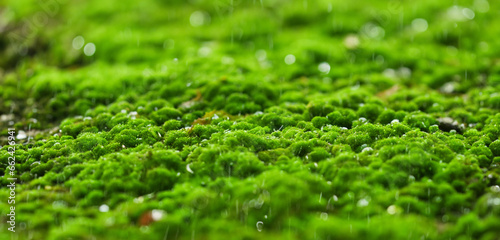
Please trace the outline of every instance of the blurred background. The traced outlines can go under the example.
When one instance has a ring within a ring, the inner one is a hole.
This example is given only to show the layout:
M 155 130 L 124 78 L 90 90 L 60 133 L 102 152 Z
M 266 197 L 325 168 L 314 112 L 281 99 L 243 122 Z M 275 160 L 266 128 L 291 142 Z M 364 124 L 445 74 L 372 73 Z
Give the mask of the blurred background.
M 0 7 L 0 41 L 1 111 L 49 122 L 57 121 L 68 115 L 84 115 L 88 109 L 114 102 L 134 89 L 136 94 L 152 94 L 153 90 L 160 90 L 164 79 L 181 77 L 194 88 L 222 76 L 234 79 L 256 79 L 267 82 L 292 82 L 302 78 L 316 78 L 327 82 L 337 79 L 348 79 L 337 88 L 347 84 L 356 85 L 364 78 L 375 78 L 385 83 L 376 86 L 387 88 L 394 85 L 396 77 L 401 86 L 419 85 L 446 93 L 463 94 L 472 88 L 483 87 L 490 81 L 495 87 L 498 82 L 500 42 L 497 38 L 500 28 L 498 3 L 485 0 L 463 1 L 362 1 L 355 3 L 337 0 L 296 1 L 278 0 L 157 1 L 153 0 L 141 1 L 2 0 Z M 132 94 L 127 99 L 136 101 L 137 97 Z

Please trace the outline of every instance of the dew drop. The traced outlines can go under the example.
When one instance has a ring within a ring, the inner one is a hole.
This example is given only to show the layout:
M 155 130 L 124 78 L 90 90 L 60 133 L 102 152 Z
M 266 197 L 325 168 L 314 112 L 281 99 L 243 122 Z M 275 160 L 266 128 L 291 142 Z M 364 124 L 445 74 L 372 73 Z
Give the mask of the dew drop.
M 262 221 L 258 221 L 256 224 L 256 227 L 259 232 L 261 232 L 263 227 L 263 222 Z
M 391 205 L 387 208 L 387 212 L 392 215 L 394 215 L 396 213 L 397 209 L 395 205 Z
M 364 199 L 360 199 L 357 203 L 358 208 L 359 207 L 363 207 L 368 206 L 369 202 L 367 199 L 363 198 Z
M 326 62 L 323 62 L 319 64 L 318 69 L 320 72 L 325 73 L 329 73 L 330 69 L 331 69 L 330 65 Z
M 290 65 L 295 63 L 296 59 L 294 55 L 290 54 L 288 54 L 285 58 L 284 60 L 287 65 Z
M 159 210 L 156 209 L 152 210 L 151 214 L 152 218 L 154 221 L 158 221 L 162 219 L 165 213 L 163 210 Z
M 196 27 L 202 26 L 208 22 L 209 18 L 208 14 L 203 13 L 205 12 L 199 11 L 194 11 L 190 16 L 190 22 L 191 26 Z
M 187 164 L 186 167 L 186 169 L 189 173 L 193 174 L 195 173 L 191 170 L 190 165 L 191 164 Z
M 84 45 L 85 41 L 83 37 L 82 36 L 78 36 L 74 38 L 72 42 L 72 46 L 73 48 L 79 50 L 77 49 L 81 49 Z
M 356 36 L 357 35 L 351 34 L 347 36 L 346 37 L 344 40 L 344 46 L 348 49 L 355 49 L 360 45 L 360 41 L 358 37 Z
M 94 55 L 95 51 L 96 51 L 96 47 L 94 43 L 89 43 L 85 45 L 84 49 L 84 53 L 86 56 L 90 56 Z
M 104 204 L 100 206 L 99 209 L 100 212 L 108 212 L 109 210 L 109 206 L 105 204 Z
M 425 32 L 428 28 L 428 24 L 426 20 L 421 18 L 417 18 L 412 21 L 412 28 L 417 32 Z
M 18 139 L 26 139 L 27 135 L 25 131 L 20 130 L 18 133 L 19 134 L 15 137 Z

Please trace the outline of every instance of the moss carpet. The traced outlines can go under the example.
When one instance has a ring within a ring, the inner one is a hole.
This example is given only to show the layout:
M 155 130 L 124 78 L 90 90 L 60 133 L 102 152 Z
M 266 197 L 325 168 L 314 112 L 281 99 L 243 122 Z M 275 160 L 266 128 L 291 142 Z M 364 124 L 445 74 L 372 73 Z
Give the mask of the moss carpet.
M 195 0 L 143 1 L 121 0 L 1 0 L 0 10 L 0 239 L 92 240 L 97 239 L 417 239 L 500 240 L 500 17 L 500 2 L 491 0 L 421 1 L 259 0 Z M 10 231 L 9 214 L 15 206 L 15 233 Z M 15 204 L 9 201 L 13 176 L 15 180 Z

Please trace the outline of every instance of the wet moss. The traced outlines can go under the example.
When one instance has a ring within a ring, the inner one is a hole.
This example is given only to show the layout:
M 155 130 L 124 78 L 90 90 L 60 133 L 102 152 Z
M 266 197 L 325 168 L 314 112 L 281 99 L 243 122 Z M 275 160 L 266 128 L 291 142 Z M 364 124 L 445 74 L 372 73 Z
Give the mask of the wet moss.
M 493 156 L 500 156 L 500 140 L 497 140 L 493 142 L 489 145 L 490 152 L 491 151 Z
M 352 122 L 358 118 L 358 117 L 354 111 L 350 109 L 341 109 L 335 111 L 331 113 L 326 116 L 330 123 L 331 124 L 337 126 L 348 128 L 352 128 Z
M 152 120 L 153 120 L 159 125 L 161 125 L 168 120 L 181 118 L 182 114 L 179 110 L 173 108 L 167 107 L 165 107 L 153 112 L 152 112 L 150 116 Z
M 147 173 L 146 178 L 147 180 L 146 185 L 148 188 L 148 192 L 157 192 L 170 189 L 172 188 L 175 182 L 175 177 L 176 179 L 175 173 L 167 169 L 163 168 L 154 168 L 156 169 L 149 170 Z
M 108 6 L 96 1 L 57 5 L 60 11 L 50 18 L 50 28 L 39 28 L 27 42 L 12 41 L 7 37 L 23 32 L 26 21 L 46 11 L 43 4 L 30 4 L 24 0 L 7 0 L 7 8 L 2 9 L 2 33 L 0 37 L 0 182 L 7 187 L 10 168 L 8 127 L 15 127 L 17 188 L 16 219 L 25 229 L 16 233 L 18 239 L 390 239 L 496 239 L 498 235 L 498 196 L 500 153 L 498 64 L 495 59 L 500 25 L 493 10 L 499 7 L 496 1 L 476 1 L 472 4 L 429 1 L 401 2 L 396 15 L 381 1 L 353 4 L 345 2 L 262 1 L 258 3 L 235 1 L 231 3 L 204 1 L 108 2 Z M 10 189 L 2 187 L 0 198 L 8 199 Z M 14 55 L 21 45 L 28 47 L 24 55 Z M 12 238 L 7 231 L 0 231 L 0 239 Z M 2 202 L 0 212 L 7 215 L 8 204 Z M 88 52 L 91 42 L 97 48 L 91 57 Z M 84 47 L 77 49 L 79 36 L 84 39 Z M 425 31 L 416 24 L 425 22 L 428 27 Z

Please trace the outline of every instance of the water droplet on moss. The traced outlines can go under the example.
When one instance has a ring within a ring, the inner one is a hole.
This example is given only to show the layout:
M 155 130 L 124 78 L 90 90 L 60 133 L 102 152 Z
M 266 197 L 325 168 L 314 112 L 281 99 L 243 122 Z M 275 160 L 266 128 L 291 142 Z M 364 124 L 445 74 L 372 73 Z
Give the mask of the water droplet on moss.
M 20 130 L 17 135 L 16 137 L 17 139 L 21 139 L 22 141 L 22 139 L 26 139 L 27 135 L 25 131 Z
M 284 60 L 287 65 L 289 65 L 294 64 L 296 59 L 294 55 L 290 54 L 288 54 L 285 58 Z
M 82 48 L 83 47 L 85 42 L 83 37 L 82 36 L 78 36 L 74 38 L 72 42 L 72 47 L 77 50 Z
M 83 51 L 86 56 L 90 56 L 94 55 L 96 51 L 96 47 L 94 43 L 89 43 L 87 44 L 86 44 Z
M 331 68 L 330 66 L 331 65 L 326 62 L 323 62 L 319 64 L 318 69 L 321 72 L 327 74 L 329 73 Z
M 428 26 L 428 24 L 426 20 L 421 18 L 417 18 L 412 21 L 412 28 L 417 32 L 425 32 L 427 30 Z
M 195 173 L 191 170 L 190 165 L 191 164 L 187 164 L 186 167 L 186 169 L 189 173 L 193 174 Z
M 191 26 L 196 27 L 202 26 L 203 25 L 209 23 L 210 19 L 210 17 L 207 13 L 200 11 L 194 11 L 190 16 L 190 22 Z
M 373 148 L 369 147 L 366 147 L 362 149 L 362 152 L 373 151 Z
M 105 204 L 104 204 L 100 206 L 99 209 L 100 212 L 108 212 L 109 210 L 109 206 Z
M 364 207 L 369 205 L 369 200 L 365 198 L 360 199 L 357 203 L 357 206 L 360 207 Z
M 354 34 L 350 34 L 344 38 L 344 46 L 348 49 L 355 49 L 359 46 L 360 42 L 359 38 L 355 35 Z
M 395 205 L 391 205 L 387 208 L 387 212 L 392 215 L 396 214 L 397 210 L 397 207 Z
M 259 232 L 261 232 L 263 228 L 263 222 L 262 221 L 258 221 L 256 224 L 256 227 Z
M 265 50 L 259 49 L 261 50 L 257 50 L 255 54 L 255 55 L 259 62 L 260 60 L 261 62 L 266 60 L 267 56 L 267 54 Z
M 162 219 L 165 214 L 166 213 L 162 210 L 153 209 L 151 214 L 154 221 L 158 221 Z

